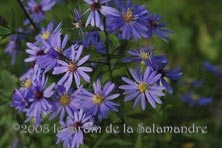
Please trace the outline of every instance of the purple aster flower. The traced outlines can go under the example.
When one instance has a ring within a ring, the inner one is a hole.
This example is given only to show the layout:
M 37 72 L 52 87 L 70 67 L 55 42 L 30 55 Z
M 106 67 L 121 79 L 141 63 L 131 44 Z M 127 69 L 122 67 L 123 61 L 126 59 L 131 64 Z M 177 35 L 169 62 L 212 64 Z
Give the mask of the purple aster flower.
M 61 41 L 61 36 L 59 34 L 55 34 L 50 40 L 50 42 L 49 44 L 45 42 L 46 43 L 45 45 L 47 50 L 45 55 L 38 57 L 37 63 L 39 64 L 41 68 L 44 68 L 46 72 L 50 70 L 51 70 L 58 65 L 58 61 L 62 54 L 63 54 L 63 50 L 65 47 L 67 43 L 68 39 L 68 35 L 65 35 L 64 39 L 62 40 Z
M 87 117 L 85 113 L 84 115 L 82 108 L 80 111 L 76 112 L 70 116 L 67 117 L 66 127 L 64 127 L 61 131 L 57 133 L 57 139 L 58 137 L 56 144 L 57 144 L 63 141 L 63 148 L 77 148 L 82 144 L 83 144 L 84 137 L 83 136 L 83 131 L 81 130 L 85 129 L 90 130 L 93 126 L 93 122 L 91 122 L 88 120 L 92 117 L 88 116 Z
M 128 55 L 129 54 L 132 56 L 130 57 L 125 58 L 124 57 L 123 62 L 136 62 L 142 64 L 146 64 L 148 66 L 152 66 L 153 60 L 154 58 L 153 53 L 149 46 L 146 46 L 146 48 L 140 47 L 139 51 L 138 49 L 137 51 L 136 49 L 128 51 Z
M 34 60 L 32 63 L 31 61 L 31 65 L 29 69 L 21 76 L 20 76 L 19 80 L 22 81 L 24 81 L 30 78 L 31 77 L 35 77 L 36 76 L 36 72 L 37 74 L 39 70 L 41 70 L 37 64 L 36 64 Z
M 42 40 L 50 42 L 50 40 L 53 36 L 58 34 L 60 37 L 61 33 L 61 29 L 62 25 L 61 21 L 54 29 L 54 25 L 55 25 L 53 21 L 52 21 L 48 24 L 47 28 L 41 28 L 41 32 L 38 36 L 37 35 L 35 39 L 38 41 L 42 41 Z
M 189 92 L 187 93 L 183 95 L 182 95 L 181 99 L 182 101 L 190 104 L 190 107 L 194 107 L 192 106 L 197 105 L 204 106 L 210 104 L 212 102 L 212 98 L 208 97 L 201 97 L 197 95 L 192 92 Z
M 208 71 L 212 73 L 218 77 L 222 79 L 222 68 L 218 65 L 213 65 L 210 63 L 206 61 L 206 62 L 203 63 L 204 68 Z
M 29 99 L 29 94 L 26 90 L 25 88 L 19 88 L 21 89 L 16 89 L 12 96 L 12 99 L 11 106 L 16 108 L 19 112 L 25 112 L 27 110 L 28 104 L 28 103 L 33 101 L 30 97 Z
M 125 101 L 129 101 L 135 98 L 136 98 L 133 106 L 134 108 L 139 104 L 137 103 L 141 102 L 141 106 L 144 111 L 146 108 L 146 100 L 150 103 L 153 108 L 156 108 L 156 103 L 157 103 L 161 104 L 162 102 L 159 98 L 160 96 L 164 96 L 165 94 L 161 91 L 165 88 L 162 86 L 160 86 L 155 83 L 161 78 L 161 74 L 157 74 L 157 72 L 152 70 L 150 67 L 147 67 L 145 71 L 143 77 L 141 71 L 138 67 L 136 71 L 135 71 L 131 69 L 130 70 L 131 75 L 133 76 L 134 80 L 131 80 L 125 77 L 122 77 L 122 80 L 128 84 L 126 85 L 122 85 L 118 88 L 125 90 L 123 94 L 126 95 L 124 102 Z
M 45 12 L 49 10 L 55 5 L 55 1 L 53 0 L 42 0 L 39 2 L 38 2 L 35 0 L 30 0 L 27 2 L 27 6 L 26 8 L 30 14 L 31 17 L 35 23 L 40 23 L 40 21 L 42 21 L 45 17 L 44 12 Z M 25 20 L 24 24 L 26 25 L 29 24 L 29 20 Z
M 87 113 L 91 115 L 96 116 L 98 117 L 99 121 L 102 121 L 103 118 L 107 118 L 107 115 L 109 111 L 118 111 L 117 106 L 119 106 L 121 105 L 112 101 L 112 100 L 116 99 L 119 95 L 120 94 L 110 94 L 114 91 L 115 87 L 115 84 L 110 82 L 107 82 L 102 89 L 101 84 L 101 83 L 99 79 L 97 81 L 93 83 L 93 87 L 94 91 L 93 93 L 86 91 L 88 90 L 83 90 L 81 94 L 80 92 L 79 95 L 77 95 L 80 100 L 80 104 L 82 104 L 83 108 L 86 109 Z
M 45 55 L 46 49 L 42 48 L 44 47 L 38 47 L 41 45 L 37 45 L 32 43 L 27 42 L 29 43 L 26 43 L 26 45 L 28 48 L 26 51 L 27 54 L 28 52 L 29 56 L 29 57 L 25 59 L 25 62 L 36 62 L 38 59 L 40 57 L 44 55 Z
M 16 56 L 17 56 L 19 52 L 19 48 L 21 40 L 24 38 L 24 35 L 18 34 L 13 34 L 12 36 L 11 34 L 9 41 L 5 50 L 5 53 L 11 56 L 11 63 L 12 65 L 15 64 Z M 17 30 L 20 32 L 24 31 L 20 28 L 20 29 Z
M 199 88 L 203 85 L 204 81 L 205 80 L 194 80 L 190 78 L 184 82 L 185 85 L 189 85 L 196 88 Z
M 157 68 L 155 69 L 159 75 L 160 73 L 161 75 L 161 77 L 159 81 L 158 82 L 158 83 L 163 85 L 170 94 L 174 93 L 173 92 L 172 88 L 166 80 L 166 78 L 167 78 L 171 80 L 177 80 L 182 76 L 182 72 L 178 68 L 173 70 L 169 70 L 165 69 L 168 63 L 168 61 L 166 57 L 164 56 L 159 56 L 157 61 L 156 59 Z M 160 60 L 160 57 L 162 57 L 162 60 Z
M 74 9 L 74 17 L 75 23 L 71 23 L 76 27 L 73 29 L 77 28 L 75 29 L 79 29 L 80 36 L 81 35 L 83 35 L 82 24 L 81 19 L 82 15 L 81 17 L 77 9 Z
M 19 145 L 19 138 L 16 136 L 13 140 L 12 145 L 11 144 L 10 148 L 17 148 Z
M 88 67 L 80 66 L 82 65 L 89 59 L 89 55 L 85 56 L 84 57 L 80 59 L 83 49 L 83 47 L 81 44 L 80 46 L 76 44 L 74 46 L 73 44 L 69 50 L 71 50 L 70 59 L 69 61 L 65 61 L 59 60 L 58 61 L 59 66 L 56 66 L 53 71 L 52 73 L 55 75 L 63 73 L 65 73 L 65 74 L 58 82 L 59 85 L 64 85 L 67 91 L 70 88 L 74 77 L 75 82 L 77 87 L 81 86 L 80 85 L 80 77 L 82 77 L 86 82 L 90 82 L 90 78 L 86 72 L 91 72 L 92 70 L 92 69 Z
M 104 16 L 109 15 L 114 15 L 114 16 L 118 14 L 118 11 L 116 9 L 109 6 L 106 6 L 104 5 L 110 1 L 112 0 L 84 0 L 89 6 L 89 7 L 84 14 L 90 11 L 90 13 L 88 17 L 85 25 L 87 27 L 90 23 L 93 27 L 95 26 L 101 29 L 101 30 L 105 30 L 104 29 L 103 21 L 100 15 L 101 14 L 106 15 Z
M 77 92 L 77 90 L 74 94 L 71 89 L 67 91 L 64 86 L 60 85 L 57 85 L 55 88 L 55 92 L 53 96 L 53 102 L 51 103 L 52 107 L 50 111 L 48 112 L 52 112 L 51 116 L 50 116 L 49 120 L 51 120 L 53 119 L 60 114 L 59 121 L 63 121 L 64 118 L 66 113 L 70 116 L 72 116 L 73 112 L 77 110 L 76 109 L 77 106 L 74 100 L 75 96 L 75 95 Z
M 51 107 L 51 106 L 48 101 L 48 97 L 49 99 L 53 94 L 54 83 L 49 86 L 50 87 L 45 88 L 47 83 L 47 78 L 44 77 L 44 74 L 42 77 L 33 81 L 32 86 L 30 92 L 31 93 L 30 97 L 33 101 L 28 109 L 26 113 L 27 118 L 25 122 L 27 122 L 33 118 L 35 119 L 35 124 L 38 125 L 42 122 L 42 115 L 47 113 Z
M 160 23 L 161 17 L 159 15 L 150 13 L 148 16 L 148 26 L 147 37 L 150 38 L 151 38 L 153 34 L 154 34 L 159 37 L 166 42 L 167 42 L 168 34 L 171 33 L 172 33 L 172 31 L 165 29 L 166 25 L 166 23 Z
M 104 42 L 101 40 L 99 35 L 98 31 L 94 31 L 92 32 L 88 32 L 84 34 L 84 38 L 87 39 L 82 41 L 82 42 L 84 46 L 84 47 L 89 48 L 95 48 L 97 52 L 104 54 L 106 53 L 106 50 Z
M 147 16 L 148 12 L 146 9 L 144 5 L 139 6 L 130 3 L 130 0 L 127 0 L 125 5 L 120 1 L 116 1 L 120 11 L 118 14 L 119 15 L 108 15 L 107 18 L 108 18 L 106 24 L 109 32 L 116 32 L 119 36 L 120 37 L 118 38 L 130 40 L 128 39 L 133 38 L 136 40 L 140 39 L 142 37 L 146 37 L 146 36 L 145 32 L 147 31 L 148 15 Z

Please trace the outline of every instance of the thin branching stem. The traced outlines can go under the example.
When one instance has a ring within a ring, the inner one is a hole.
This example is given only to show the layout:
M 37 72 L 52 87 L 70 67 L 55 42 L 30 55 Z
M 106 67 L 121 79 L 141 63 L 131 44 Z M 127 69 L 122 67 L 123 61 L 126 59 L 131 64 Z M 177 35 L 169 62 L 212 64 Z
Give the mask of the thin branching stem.
M 30 22 L 36 31 L 39 31 L 38 27 L 36 25 L 26 10 L 24 6 L 20 0 L 17 0 L 18 3 L 20 7 L 21 7 L 27 18 Z

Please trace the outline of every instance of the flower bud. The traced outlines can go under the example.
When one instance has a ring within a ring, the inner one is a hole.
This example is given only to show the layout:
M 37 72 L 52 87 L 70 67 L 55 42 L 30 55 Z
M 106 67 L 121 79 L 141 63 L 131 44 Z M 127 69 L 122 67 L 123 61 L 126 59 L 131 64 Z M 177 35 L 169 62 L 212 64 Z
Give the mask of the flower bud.
M 7 27 L 8 25 L 7 21 L 1 16 L 0 17 L 0 26 Z

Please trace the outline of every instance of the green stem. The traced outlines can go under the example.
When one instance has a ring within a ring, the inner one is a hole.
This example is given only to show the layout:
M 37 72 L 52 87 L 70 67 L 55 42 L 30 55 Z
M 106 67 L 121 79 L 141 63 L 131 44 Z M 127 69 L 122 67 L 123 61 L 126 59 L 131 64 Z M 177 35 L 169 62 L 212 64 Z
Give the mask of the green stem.
M 22 9 L 25 14 L 27 18 L 30 22 L 36 31 L 39 31 L 38 27 L 36 25 L 33 21 L 28 13 L 20 0 L 17 0 L 18 3 Z
M 107 29 L 104 30 L 106 38 L 105 42 L 106 52 L 106 63 L 108 68 L 109 74 L 110 79 L 113 80 L 112 70 L 110 60 L 109 48 L 109 44 L 108 41 L 109 43 L 108 34 L 106 30 Z
M 22 32 L 12 32 L 15 34 L 19 34 L 28 36 L 33 37 L 35 37 L 33 35 L 28 33 Z

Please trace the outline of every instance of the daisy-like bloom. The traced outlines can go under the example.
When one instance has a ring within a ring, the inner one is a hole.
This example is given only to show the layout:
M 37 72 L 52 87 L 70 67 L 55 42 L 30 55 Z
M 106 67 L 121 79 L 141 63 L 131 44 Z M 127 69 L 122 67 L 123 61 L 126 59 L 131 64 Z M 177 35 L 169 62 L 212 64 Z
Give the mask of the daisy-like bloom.
M 104 16 L 109 15 L 114 15 L 114 16 L 118 14 L 118 11 L 116 9 L 109 6 L 106 6 L 104 5 L 112 0 L 84 0 L 89 6 L 89 7 L 84 14 L 89 12 L 90 10 L 90 13 L 88 17 L 85 25 L 87 27 L 90 23 L 93 27 L 95 26 L 101 29 L 101 30 L 105 30 L 104 29 L 103 21 L 100 15 L 101 14 L 106 15 Z
M 83 90 L 81 94 L 80 92 L 78 96 L 77 94 L 77 98 L 79 98 L 82 105 L 85 110 L 86 108 L 87 113 L 94 116 L 98 117 L 99 121 L 102 121 L 103 118 L 106 118 L 109 111 L 118 111 L 117 106 L 119 106 L 121 105 L 112 101 L 112 100 L 116 99 L 119 95 L 120 94 L 112 94 L 115 88 L 115 84 L 110 82 L 107 82 L 104 86 L 103 88 L 102 88 L 100 80 L 98 79 L 97 81 L 93 83 L 93 86 L 94 92 L 92 93 L 86 90 Z
M 44 12 L 48 11 L 54 6 L 56 2 L 53 0 L 42 0 L 39 2 L 38 2 L 35 0 L 29 0 L 27 4 L 27 7 L 26 8 L 28 12 L 29 12 L 31 17 L 35 23 L 40 23 L 45 17 Z M 24 23 L 25 25 L 29 24 L 29 21 L 27 20 L 26 19 Z
M 158 80 L 159 84 L 162 84 L 171 95 L 173 92 L 172 88 L 166 80 L 166 78 L 170 79 L 171 80 L 178 80 L 182 75 L 182 73 L 178 68 L 173 70 L 169 70 L 165 69 L 168 63 L 168 61 L 166 57 L 164 56 L 162 56 L 162 61 L 160 60 L 160 56 L 158 57 L 159 59 L 157 60 L 156 61 L 157 68 L 155 69 L 159 75 L 160 73 L 161 75 L 161 77 L 159 81 Z
M 27 81 L 25 80 L 32 78 L 30 77 L 34 77 L 35 80 L 35 77 L 39 70 L 40 71 L 41 70 L 38 65 L 38 63 L 37 65 L 35 61 L 33 62 L 31 62 L 30 68 L 21 76 L 20 76 L 19 80 L 22 81 Z
M 81 21 L 81 19 L 82 15 L 81 17 L 77 9 L 75 7 L 74 12 L 74 18 L 75 22 L 71 24 L 75 25 L 74 26 L 74 29 L 79 29 L 80 36 L 81 35 L 83 35 L 82 25 L 83 25 Z
M 11 63 L 12 65 L 15 64 L 16 56 L 17 56 L 19 52 L 19 48 L 21 40 L 24 38 L 24 35 L 18 34 L 13 34 L 12 36 L 11 34 L 9 41 L 5 50 L 5 53 L 9 55 L 10 57 L 11 55 Z M 24 31 L 20 28 L 17 30 L 20 32 Z
M 172 33 L 172 31 L 165 29 L 166 25 L 166 23 L 160 23 L 161 17 L 159 15 L 150 13 L 148 16 L 148 24 L 147 28 L 148 26 L 147 37 L 150 38 L 151 38 L 153 34 L 154 34 L 159 37 L 166 42 L 167 42 L 167 39 L 169 35 L 167 34 Z
M 122 80 L 128 84 L 126 85 L 122 85 L 118 88 L 125 90 L 124 93 L 126 96 L 124 101 L 129 101 L 135 98 L 135 101 L 133 107 L 135 108 L 138 104 L 140 101 L 142 109 L 143 110 L 147 109 L 146 108 L 146 100 L 150 103 L 153 108 L 156 108 L 156 103 L 162 104 L 161 103 L 163 102 L 158 98 L 165 95 L 162 91 L 165 88 L 162 86 L 160 86 L 155 83 L 161 78 L 161 74 L 157 74 L 157 72 L 152 70 L 150 67 L 147 67 L 144 73 L 144 75 L 142 75 L 141 71 L 138 67 L 136 71 L 130 69 L 131 76 L 132 75 L 134 80 L 131 80 L 125 77 L 122 77 Z
M 104 54 L 106 53 L 106 50 L 104 42 L 101 40 L 99 35 L 98 31 L 91 31 L 93 32 L 88 32 L 84 34 L 84 35 L 85 40 L 82 41 L 84 46 L 84 47 L 88 48 L 93 49 L 95 48 L 97 52 Z
M 191 91 L 192 92 L 189 92 L 181 96 L 182 103 L 183 102 L 189 103 L 190 107 L 194 107 L 192 106 L 197 105 L 204 106 L 210 104 L 212 102 L 212 98 L 210 97 L 201 97 L 195 94 Z
M 18 45 L 19 43 L 17 39 L 17 35 L 15 34 L 16 35 L 11 35 L 9 42 L 7 45 L 6 49 L 5 50 L 6 54 L 10 55 L 11 57 L 11 64 L 13 65 L 15 63 L 16 57 L 18 54 L 19 49 L 18 51 Z
M 80 111 L 74 112 L 71 117 L 70 114 L 67 118 L 66 125 L 61 131 L 57 133 L 57 140 L 56 144 L 63 142 L 63 148 L 78 148 L 84 142 L 83 131 L 84 129 L 89 130 L 93 129 L 93 122 L 90 121 L 91 116 L 86 116 L 86 114 L 84 114 L 82 108 Z
M 55 92 L 52 98 L 53 98 L 53 102 L 51 103 L 52 107 L 49 112 L 53 112 L 52 113 L 49 119 L 50 120 L 54 119 L 54 118 L 60 114 L 59 121 L 63 121 L 64 117 L 66 113 L 70 116 L 72 116 L 73 112 L 76 111 L 76 106 L 77 106 L 75 102 L 74 101 L 74 95 L 78 92 L 73 93 L 72 90 L 69 90 L 67 91 L 64 86 L 60 85 L 57 85 L 55 88 Z
M 212 65 L 209 61 L 208 63 L 207 61 L 203 63 L 203 67 L 208 71 L 212 73 L 217 76 L 217 77 L 222 79 L 222 67 L 218 65 Z
M 76 44 L 74 46 L 73 44 L 69 50 L 71 50 L 68 58 L 70 58 L 70 60 L 66 61 L 58 60 L 58 64 L 60 64 L 54 68 L 52 74 L 57 75 L 62 73 L 66 73 L 65 74 L 58 82 L 59 85 L 64 85 L 67 91 L 70 88 L 74 77 L 75 82 L 77 87 L 81 86 L 80 85 L 80 77 L 82 77 L 86 82 L 90 82 L 90 78 L 86 72 L 91 72 L 92 70 L 91 68 L 83 66 L 80 65 L 82 65 L 89 59 L 89 55 L 87 55 L 80 59 L 83 49 L 83 47 L 81 44 L 80 46 Z
M 140 39 L 142 37 L 146 37 L 147 26 L 146 28 L 146 26 L 148 22 L 148 12 L 145 7 L 144 5 L 139 6 L 130 3 L 130 0 L 127 0 L 125 6 L 124 5 L 121 1 L 116 1 L 120 11 L 118 14 L 119 15 L 109 15 L 108 14 L 106 23 L 108 31 L 117 33 L 121 39 L 125 39 L 129 40 L 129 39 L 133 38 L 136 40 Z
M 27 110 L 28 104 L 28 103 L 33 101 L 33 100 L 29 98 L 29 93 L 27 93 L 26 89 L 22 88 L 18 89 L 16 89 L 12 96 L 12 99 L 11 106 L 16 108 L 19 112 L 25 112 Z
M 61 35 L 57 34 L 50 39 L 50 43 L 49 44 L 45 42 L 46 49 L 49 49 L 46 52 L 46 54 L 40 57 L 39 56 L 37 62 L 46 72 L 50 70 L 51 70 L 58 65 L 58 61 L 62 54 L 63 54 L 63 50 L 65 47 L 67 43 L 68 39 L 68 35 L 65 35 L 63 40 L 61 40 Z
M 46 28 L 41 28 L 41 32 L 38 36 L 37 35 L 35 39 L 38 41 L 42 41 L 42 40 L 50 42 L 50 40 L 53 36 L 57 34 L 60 35 L 61 35 L 61 29 L 62 25 L 61 21 L 54 29 L 54 25 L 55 25 L 53 21 L 51 21 Z
M 30 90 L 30 99 L 34 100 L 31 102 L 30 106 L 27 111 L 26 114 L 27 118 L 25 122 L 27 122 L 33 118 L 35 119 L 35 125 L 39 125 L 42 121 L 42 115 L 47 113 L 51 107 L 51 106 L 48 101 L 48 97 L 49 98 L 53 95 L 54 91 L 53 92 L 54 83 L 50 85 L 50 86 L 46 88 L 47 78 L 44 77 L 44 74 L 42 77 L 33 81 L 32 86 Z
M 36 62 L 38 59 L 40 57 L 44 55 L 45 55 L 46 49 L 45 50 L 42 46 L 41 48 L 40 45 L 35 45 L 37 44 L 28 42 L 27 44 L 26 42 L 26 47 L 27 45 L 28 49 L 26 49 L 26 53 L 30 54 L 28 55 L 30 56 L 23 61 L 28 62 Z
M 153 60 L 154 58 L 153 53 L 149 46 L 147 44 L 146 48 L 140 47 L 139 51 L 138 49 L 137 51 L 136 49 L 128 51 L 128 55 L 129 54 L 132 56 L 130 57 L 125 58 L 124 57 L 123 62 L 134 62 L 142 64 L 146 64 L 148 66 L 152 66 Z

